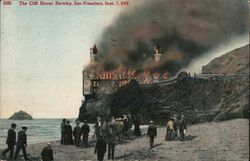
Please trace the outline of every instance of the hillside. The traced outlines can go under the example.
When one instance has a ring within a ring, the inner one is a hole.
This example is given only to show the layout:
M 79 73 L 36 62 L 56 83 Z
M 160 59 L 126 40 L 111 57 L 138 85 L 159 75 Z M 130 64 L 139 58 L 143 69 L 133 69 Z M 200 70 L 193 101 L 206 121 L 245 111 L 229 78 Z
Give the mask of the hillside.
M 249 45 L 246 45 L 246 46 L 236 49 L 219 57 L 214 59 L 209 63 L 206 65 L 202 67 L 202 73 L 208 74 L 212 73 L 216 73 L 221 74 L 221 73 L 232 74 L 245 74 L 249 73 Z

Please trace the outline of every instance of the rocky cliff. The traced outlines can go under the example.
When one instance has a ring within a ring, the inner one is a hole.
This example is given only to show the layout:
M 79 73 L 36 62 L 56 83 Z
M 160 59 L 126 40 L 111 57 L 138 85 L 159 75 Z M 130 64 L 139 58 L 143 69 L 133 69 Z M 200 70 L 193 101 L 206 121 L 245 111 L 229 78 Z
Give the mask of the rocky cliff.
M 10 117 L 8 118 L 11 120 L 29 120 L 33 119 L 31 115 L 24 111 L 20 111 L 15 113 Z
M 227 61 L 229 57 L 237 59 L 237 62 L 242 62 L 240 66 L 236 69 L 223 70 L 223 73 L 239 73 L 239 71 L 243 71 L 243 73 L 237 74 L 223 74 L 219 75 L 209 74 L 203 74 L 192 77 L 185 72 L 180 73 L 177 78 L 171 81 L 148 85 L 140 85 L 134 80 L 121 88 L 115 93 L 108 95 L 100 95 L 84 103 L 80 109 L 79 120 L 88 119 L 93 119 L 97 114 L 103 117 L 107 117 L 111 115 L 118 116 L 122 116 L 122 114 L 130 113 L 133 115 L 138 115 L 141 119 L 142 122 L 147 122 L 152 119 L 161 124 L 165 123 L 169 115 L 174 114 L 178 115 L 183 114 L 187 115 L 190 123 L 198 123 L 210 121 L 217 121 L 226 120 L 234 118 L 244 118 L 249 117 L 249 75 L 244 73 L 249 71 L 245 69 L 248 63 L 240 59 L 246 59 L 247 56 L 229 56 L 235 52 L 231 52 L 216 59 L 207 65 L 203 71 L 210 72 L 216 71 L 218 73 L 222 72 L 222 67 L 217 66 L 215 71 L 215 67 L 207 68 L 216 61 L 219 65 L 219 62 L 229 65 L 235 65 L 235 61 Z M 249 46 L 246 46 L 241 49 L 234 50 L 238 52 L 246 50 Z M 101 107 L 96 110 L 97 104 Z
M 248 74 L 249 72 L 249 45 L 246 45 L 246 46 L 236 49 L 230 52 L 212 60 L 211 62 L 206 65 L 202 67 L 202 73 L 216 73 L 221 74 L 219 73 L 234 74 Z

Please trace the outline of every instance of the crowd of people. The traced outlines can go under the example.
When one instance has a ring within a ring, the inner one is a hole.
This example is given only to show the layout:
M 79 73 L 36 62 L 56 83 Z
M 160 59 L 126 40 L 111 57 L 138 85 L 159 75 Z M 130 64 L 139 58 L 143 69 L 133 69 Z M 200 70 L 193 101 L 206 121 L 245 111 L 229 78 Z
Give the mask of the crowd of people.
M 95 152 L 97 155 L 98 161 L 102 161 L 106 152 L 106 145 L 108 148 L 108 160 L 114 160 L 115 147 L 116 143 L 122 141 L 124 137 L 125 138 L 129 138 L 130 136 L 129 132 L 132 127 L 133 123 L 134 124 L 134 128 L 133 135 L 136 136 L 141 136 L 140 123 L 139 119 L 138 119 L 135 115 L 133 119 L 130 114 L 126 115 L 124 113 L 123 117 L 119 117 L 115 118 L 116 117 L 111 117 L 110 119 L 106 120 L 99 117 L 96 118 L 96 122 L 94 126 L 95 131 L 93 137 L 95 137 L 97 141 L 96 140 Z
M 167 123 L 167 130 L 165 138 L 166 141 L 170 141 L 178 139 L 178 135 L 180 139 L 180 141 L 182 141 L 184 140 L 185 133 L 186 135 L 187 126 L 187 122 L 184 116 L 185 115 L 181 115 L 180 119 L 178 119 L 176 115 L 173 115 L 172 117 L 171 115 Z
M 130 132 L 132 128 L 132 124 L 134 125 L 133 136 L 141 136 L 140 119 L 135 116 L 133 118 L 128 114 L 118 118 L 112 117 L 107 120 L 97 117 L 94 126 L 94 133 L 92 139 L 95 140 L 95 149 L 94 151 L 97 156 L 98 161 L 102 161 L 107 150 L 108 152 L 108 160 L 114 160 L 115 152 L 115 147 L 117 143 L 121 141 L 125 138 L 129 138 L 132 134 Z M 69 120 L 63 119 L 61 125 L 61 145 L 73 145 L 78 146 L 88 147 L 88 140 L 90 131 L 90 127 L 85 119 L 81 127 L 79 120 L 76 120 L 76 124 L 73 130 Z M 18 137 L 16 142 L 16 134 L 15 130 L 17 126 L 15 123 L 11 123 L 11 127 L 8 131 L 7 141 L 6 139 L 7 148 L 2 153 L 3 156 L 6 157 L 6 153 L 10 151 L 9 158 L 13 158 L 13 153 L 16 160 L 20 151 L 22 149 L 24 159 L 29 160 L 26 150 L 27 144 L 27 134 L 26 136 L 27 127 L 22 127 L 22 130 L 18 132 Z M 167 130 L 166 132 L 165 139 L 167 141 L 177 140 L 179 138 L 183 142 L 187 127 L 187 123 L 184 115 L 181 115 L 179 119 L 174 115 L 170 116 L 166 126 Z M 157 128 L 153 121 L 150 121 L 147 131 L 147 135 L 149 138 L 149 142 L 150 148 L 153 148 L 154 142 L 154 138 L 157 137 Z M 50 143 L 47 143 L 45 147 L 43 148 L 41 153 L 41 157 L 43 161 L 54 161 L 52 147 Z M 16 144 L 16 149 L 14 154 L 14 147 Z

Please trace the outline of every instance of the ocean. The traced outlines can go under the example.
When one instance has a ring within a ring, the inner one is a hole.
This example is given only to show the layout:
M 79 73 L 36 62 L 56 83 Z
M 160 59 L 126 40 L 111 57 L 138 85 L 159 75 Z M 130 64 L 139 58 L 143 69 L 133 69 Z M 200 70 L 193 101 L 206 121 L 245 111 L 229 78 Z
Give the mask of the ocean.
M 62 119 L 43 119 L 23 120 L 16 120 L 0 119 L 0 149 L 6 148 L 7 147 L 6 142 L 7 132 L 11 125 L 11 123 L 16 123 L 17 125 L 16 132 L 17 134 L 19 130 L 20 131 L 22 126 L 27 126 L 28 130 L 27 131 L 27 140 L 28 144 L 32 144 L 36 143 L 47 142 L 56 140 L 60 140 L 61 135 L 60 130 L 60 126 Z M 93 126 L 94 125 L 90 124 L 90 135 L 92 135 L 94 131 Z M 72 129 L 74 128 L 75 124 L 75 119 L 68 119 L 73 122 L 71 122 Z

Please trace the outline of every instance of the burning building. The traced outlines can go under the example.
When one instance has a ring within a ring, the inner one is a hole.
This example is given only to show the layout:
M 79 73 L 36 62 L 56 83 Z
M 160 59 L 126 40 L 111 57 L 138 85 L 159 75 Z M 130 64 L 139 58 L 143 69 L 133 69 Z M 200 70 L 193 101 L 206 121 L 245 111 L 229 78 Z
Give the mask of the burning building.
M 90 68 L 83 70 L 83 94 L 85 97 L 85 99 L 87 99 L 95 96 L 96 93 L 103 93 L 101 92 L 110 93 L 115 92 L 118 88 L 127 84 L 133 79 L 133 80 L 137 80 L 138 83 L 142 85 L 143 84 L 149 84 L 156 83 L 170 79 L 169 78 L 169 74 L 167 71 L 163 72 L 160 72 L 148 70 L 139 71 L 136 69 L 129 69 L 126 67 L 122 65 L 117 69 L 112 71 L 107 71 L 97 70 L 95 67 L 98 63 L 96 59 L 97 53 L 98 55 L 98 50 L 96 45 L 94 45 L 90 50 Z M 156 64 L 160 63 L 161 55 L 162 57 L 161 49 L 159 45 L 154 46 L 154 63 Z

